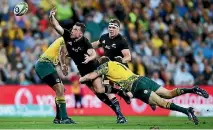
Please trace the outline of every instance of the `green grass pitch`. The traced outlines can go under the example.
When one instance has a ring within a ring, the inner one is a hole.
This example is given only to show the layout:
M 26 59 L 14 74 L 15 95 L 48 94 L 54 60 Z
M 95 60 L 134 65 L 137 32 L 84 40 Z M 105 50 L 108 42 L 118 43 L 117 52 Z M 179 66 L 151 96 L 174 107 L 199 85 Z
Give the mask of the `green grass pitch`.
M 158 127 L 161 129 L 212 129 L 213 127 L 213 118 L 211 117 L 199 117 L 199 121 L 200 121 L 199 125 L 195 126 L 193 122 L 189 121 L 187 117 L 149 117 L 135 116 L 131 116 L 127 117 L 129 123 L 125 124 L 116 124 L 115 121 L 115 117 L 109 116 L 75 116 L 71 118 L 78 124 L 73 124 L 69 125 L 65 124 L 60 124 L 56 125 L 52 123 L 53 118 L 47 117 L 49 118 L 34 118 L 26 117 L 28 118 L 20 117 L 15 118 L 9 117 L 0 117 L 0 129 L 148 129 L 151 127 Z

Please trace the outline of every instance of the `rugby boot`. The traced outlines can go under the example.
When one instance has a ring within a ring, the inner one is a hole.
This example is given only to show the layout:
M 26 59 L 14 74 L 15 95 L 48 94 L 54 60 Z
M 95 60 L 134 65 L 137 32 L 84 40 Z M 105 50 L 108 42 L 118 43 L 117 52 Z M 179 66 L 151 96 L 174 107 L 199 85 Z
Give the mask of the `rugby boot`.
M 60 120 L 60 124 L 77 124 L 70 118 L 65 118 L 67 119 L 62 119 Z
M 194 93 L 204 97 L 204 98 L 208 98 L 209 96 L 209 95 L 205 90 L 200 88 L 200 87 L 196 85 L 195 87 L 194 85 L 193 91 Z
M 196 117 L 194 113 L 194 109 L 191 107 L 190 106 L 187 110 L 187 113 L 188 119 L 193 121 L 195 125 L 198 125 L 199 122 L 197 117 Z

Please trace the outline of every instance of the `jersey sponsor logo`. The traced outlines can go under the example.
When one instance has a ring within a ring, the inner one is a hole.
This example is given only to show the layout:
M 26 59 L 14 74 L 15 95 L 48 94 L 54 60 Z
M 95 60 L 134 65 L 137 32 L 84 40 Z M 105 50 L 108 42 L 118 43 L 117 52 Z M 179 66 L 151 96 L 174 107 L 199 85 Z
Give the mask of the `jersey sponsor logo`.
M 111 49 L 111 47 L 107 45 L 104 47 L 107 49 Z
M 105 48 L 108 49 L 116 48 L 116 44 L 112 44 L 111 46 L 107 45 L 105 45 Z
M 72 48 L 73 51 L 78 52 L 81 50 L 83 50 L 79 47 L 77 48 Z

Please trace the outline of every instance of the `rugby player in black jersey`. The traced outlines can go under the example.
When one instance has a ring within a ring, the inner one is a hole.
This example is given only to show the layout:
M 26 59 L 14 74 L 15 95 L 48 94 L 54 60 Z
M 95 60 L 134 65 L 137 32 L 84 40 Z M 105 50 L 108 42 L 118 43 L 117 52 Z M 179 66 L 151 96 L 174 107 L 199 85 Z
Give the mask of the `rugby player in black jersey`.
M 50 13 L 50 22 L 55 30 L 64 38 L 65 43 L 68 53 L 69 57 L 74 61 L 78 69 L 81 76 L 83 76 L 87 74 L 96 70 L 99 65 L 97 60 L 95 60 L 96 56 L 96 53 L 92 46 L 89 42 L 88 39 L 83 36 L 86 26 L 82 23 L 77 23 L 72 27 L 71 31 L 68 31 L 68 30 L 61 27 L 58 22 L 55 18 L 56 9 L 54 8 L 53 8 Z M 117 123 L 126 123 L 125 119 L 115 103 L 111 101 L 105 93 L 101 93 L 102 91 L 102 83 L 102 79 L 99 77 L 90 82 L 87 82 L 87 84 L 96 94 L 99 99 L 106 104 L 111 107 L 116 114 L 117 116 Z M 126 96 L 124 92 L 123 91 L 123 96 Z
M 127 62 L 131 61 L 131 55 L 129 47 L 126 39 L 119 33 L 120 29 L 120 21 L 116 19 L 111 19 L 108 26 L 108 33 L 102 35 L 99 40 L 92 43 L 93 48 L 97 49 L 95 48 L 103 47 L 104 51 L 104 55 L 110 58 L 110 60 L 114 61 L 118 61 L 123 64 L 127 66 Z M 112 102 L 114 102 L 119 109 L 120 109 L 118 100 L 116 98 L 114 94 L 112 94 L 108 93 L 108 97 L 110 98 Z M 111 88 L 110 90 L 113 89 L 113 84 L 111 83 L 104 84 Z M 129 105 L 130 103 L 130 98 L 128 97 L 124 99 Z M 119 91 L 118 94 L 119 95 L 120 95 Z M 125 121 L 127 120 L 125 119 L 124 119 Z M 110 84 L 112 85 L 109 85 Z

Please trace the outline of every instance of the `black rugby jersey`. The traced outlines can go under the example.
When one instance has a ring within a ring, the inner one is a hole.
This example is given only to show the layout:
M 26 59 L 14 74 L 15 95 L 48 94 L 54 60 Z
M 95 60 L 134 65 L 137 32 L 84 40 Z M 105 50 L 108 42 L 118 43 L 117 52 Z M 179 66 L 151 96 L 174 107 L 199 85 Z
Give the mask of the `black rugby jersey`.
M 87 38 L 83 36 L 82 38 L 77 41 L 76 41 L 70 37 L 71 33 L 71 32 L 66 29 L 64 29 L 64 32 L 63 37 L 65 41 L 67 50 L 69 55 L 75 63 L 78 67 L 78 65 L 82 65 L 85 60 L 85 56 L 83 55 L 88 54 L 87 51 L 88 49 L 92 49 L 92 45 L 90 44 L 88 39 Z M 91 61 L 88 63 L 92 62 L 94 61 Z
M 100 37 L 99 41 L 100 43 L 99 47 L 103 47 L 104 49 L 104 55 L 110 58 L 110 60 L 114 61 L 115 59 L 115 57 L 120 56 L 123 58 L 123 55 L 121 51 L 124 49 L 129 49 L 128 43 L 127 43 L 126 39 L 119 34 L 115 37 L 112 39 L 109 38 L 109 33 L 105 34 L 104 34 Z

